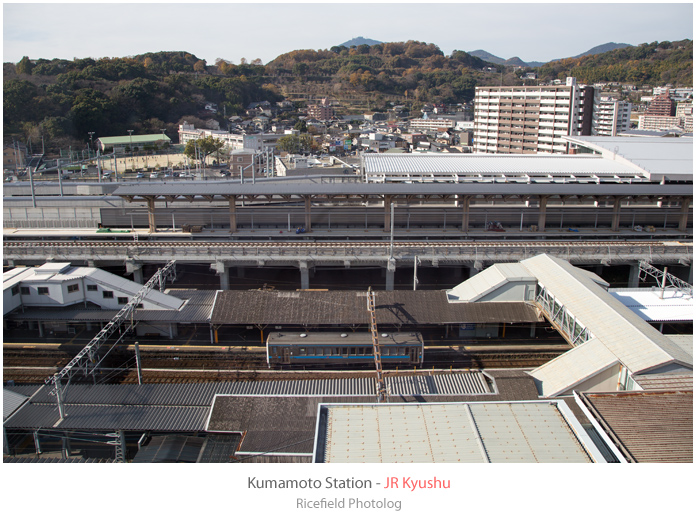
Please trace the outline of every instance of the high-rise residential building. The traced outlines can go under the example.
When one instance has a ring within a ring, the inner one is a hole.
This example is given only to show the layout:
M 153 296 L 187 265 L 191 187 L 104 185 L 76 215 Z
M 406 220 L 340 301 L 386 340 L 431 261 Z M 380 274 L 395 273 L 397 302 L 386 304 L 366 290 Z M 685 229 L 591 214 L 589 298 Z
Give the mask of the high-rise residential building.
M 591 110 L 592 103 L 584 103 L 582 90 L 577 86 L 574 78 L 567 78 L 566 85 L 548 86 L 477 87 L 475 92 L 474 127 L 474 152 L 481 153 L 566 153 L 568 144 L 563 140 L 564 136 L 580 134 L 586 110 Z
M 610 97 L 591 86 L 577 85 L 574 78 L 566 78 L 566 85 L 521 87 L 476 87 L 474 118 L 474 152 L 483 153 L 567 153 L 567 144 L 562 137 L 576 135 L 594 135 L 613 136 L 630 129 L 631 104 Z
M 675 116 L 675 103 L 670 96 L 668 92 L 654 97 L 652 101 L 645 112 L 646 115 L 655 116 Z
M 616 136 L 618 133 L 630 131 L 631 104 L 608 96 L 604 96 L 600 95 L 594 98 L 591 122 L 591 131 L 592 135 L 605 136 Z

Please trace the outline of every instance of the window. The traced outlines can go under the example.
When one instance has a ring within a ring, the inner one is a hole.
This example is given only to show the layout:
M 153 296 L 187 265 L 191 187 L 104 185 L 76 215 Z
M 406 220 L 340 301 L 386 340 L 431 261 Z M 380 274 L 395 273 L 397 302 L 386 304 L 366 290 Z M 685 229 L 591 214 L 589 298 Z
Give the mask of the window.
M 118 304 L 120 305 L 124 305 L 128 303 L 128 298 L 126 297 L 118 297 Z
M 141 303 L 140 303 L 136 305 L 136 309 L 144 309 L 144 305 Z
M 21 287 L 20 290 L 21 294 L 24 295 L 30 295 L 30 288 L 28 287 Z
M 89 284 L 91 285 L 87 285 L 87 291 L 97 291 L 98 289 L 97 285 Z
M 11 290 L 11 293 L 13 296 L 19 294 L 19 286 L 15 285 L 17 286 L 13 286 Z
M 113 291 L 103 291 L 103 298 L 106 299 L 110 299 L 114 297 Z
M 79 291 L 79 286 L 78 284 L 75 284 L 67 286 L 67 289 L 68 293 L 73 293 Z
M 39 296 L 40 295 L 49 295 L 49 288 L 47 287 L 39 287 L 37 288 Z

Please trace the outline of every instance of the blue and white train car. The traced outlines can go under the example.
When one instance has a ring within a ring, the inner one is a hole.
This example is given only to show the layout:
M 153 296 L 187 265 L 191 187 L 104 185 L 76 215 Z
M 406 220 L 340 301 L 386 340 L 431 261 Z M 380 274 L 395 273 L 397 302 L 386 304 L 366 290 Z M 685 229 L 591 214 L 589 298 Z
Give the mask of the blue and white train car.
M 360 366 L 369 367 L 374 365 L 372 338 L 370 333 L 362 332 L 311 332 L 307 333 L 293 332 L 273 332 L 268 335 L 266 344 L 267 350 L 267 361 L 269 368 L 288 368 L 312 366 L 316 367 L 329 366 Z M 409 332 L 381 333 L 379 337 L 383 367 L 410 367 L 415 366 L 422 367 L 424 348 L 423 340 L 420 333 Z

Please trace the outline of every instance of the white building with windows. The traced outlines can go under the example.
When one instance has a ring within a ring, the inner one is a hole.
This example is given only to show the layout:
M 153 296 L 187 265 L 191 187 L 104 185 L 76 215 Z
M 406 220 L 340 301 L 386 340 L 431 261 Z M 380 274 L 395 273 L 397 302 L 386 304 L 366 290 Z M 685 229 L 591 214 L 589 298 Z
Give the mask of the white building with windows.
M 196 129 L 192 124 L 184 123 L 179 126 L 179 140 L 180 144 L 185 145 L 190 141 L 211 136 L 218 139 L 222 140 L 231 151 L 235 150 L 248 149 L 258 151 L 262 151 L 275 149 L 278 139 L 285 134 L 262 133 L 256 134 L 235 134 L 220 130 Z
M 620 133 L 630 131 L 631 103 L 621 101 L 609 96 L 600 96 L 595 96 L 592 117 L 592 135 L 603 136 L 615 136 Z
M 475 97 L 473 146 L 476 153 L 566 153 L 567 144 L 562 137 L 578 134 L 581 111 L 581 93 L 574 78 L 567 78 L 565 85 L 543 86 L 477 87 Z

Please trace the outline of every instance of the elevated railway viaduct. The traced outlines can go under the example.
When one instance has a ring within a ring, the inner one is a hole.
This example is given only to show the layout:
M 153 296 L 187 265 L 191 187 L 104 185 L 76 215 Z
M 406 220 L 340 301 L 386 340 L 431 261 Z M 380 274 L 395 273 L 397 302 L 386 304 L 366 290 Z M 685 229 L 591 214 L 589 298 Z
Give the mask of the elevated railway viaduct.
M 221 289 L 229 288 L 229 267 L 293 266 L 301 270 L 301 288 L 309 288 L 309 270 L 319 266 L 378 266 L 385 269 L 386 289 L 393 289 L 394 273 L 398 267 L 410 267 L 418 260 L 430 266 L 459 265 L 478 270 L 493 262 L 518 261 L 543 252 L 580 264 L 630 264 L 637 278 L 638 262 L 691 265 L 692 185 L 684 183 L 572 182 L 405 183 L 217 182 L 121 184 L 111 197 L 123 199 L 120 209 L 111 199 L 101 213 L 102 225 L 134 231 L 134 214 L 147 229 L 132 233 L 83 235 L 77 230 L 65 230 L 60 241 L 61 230 L 35 231 L 24 235 L 17 230 L 5 230 L 4 264 L 55 261 L 125 265 L 136 281 L 141 280 L 143 264 L 160 264 L 172 258 L 181 263 L 208 263 L 220 276 Z M 210 226 L 199 225 L 203 233 L 185 232 L 178 227 L 196 219 L 214 208 L 217 213 Z M 635 231 L 644 227 L 653 232 Z

